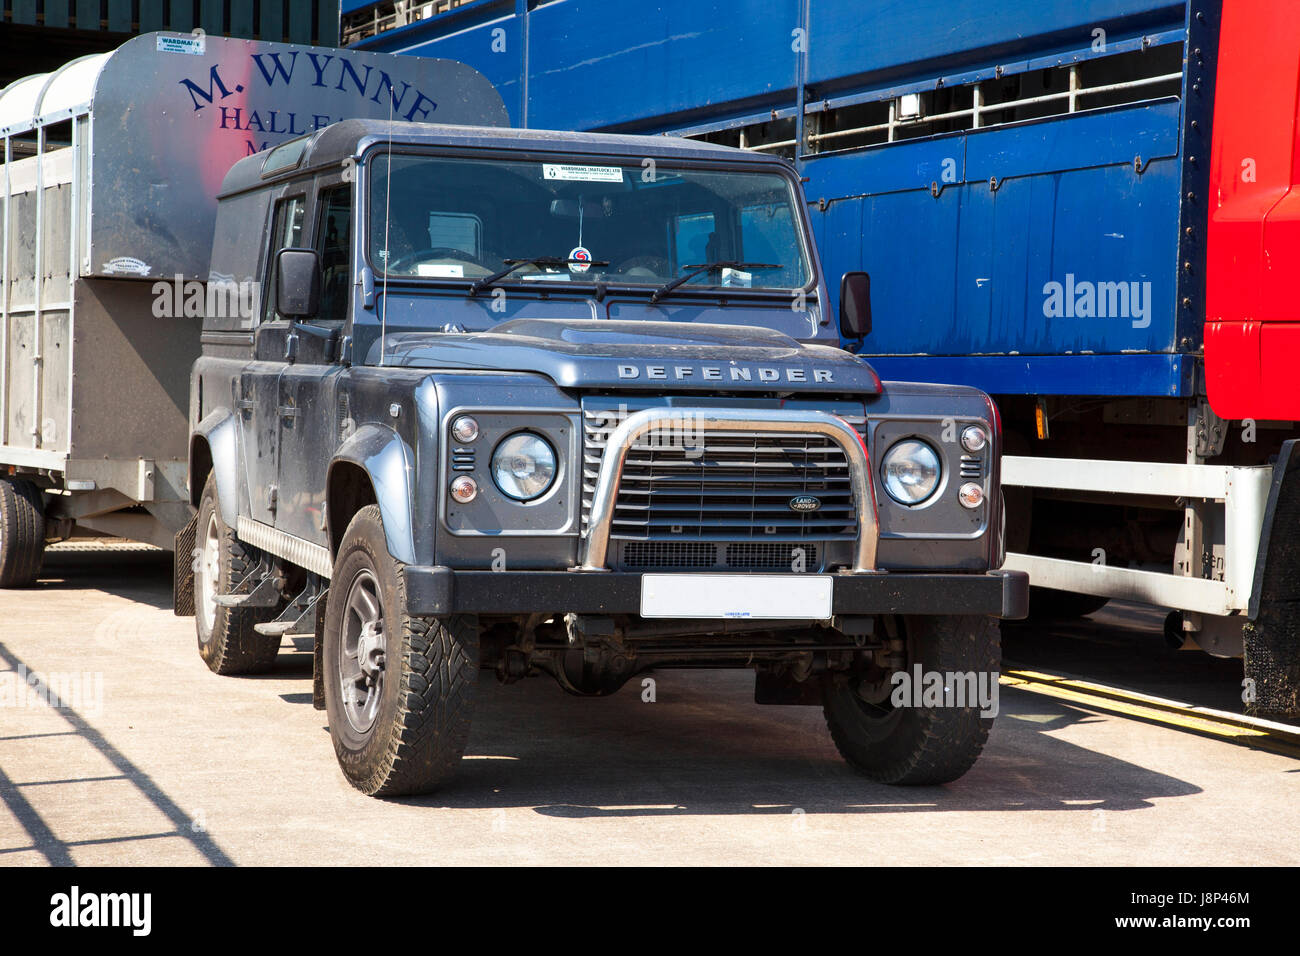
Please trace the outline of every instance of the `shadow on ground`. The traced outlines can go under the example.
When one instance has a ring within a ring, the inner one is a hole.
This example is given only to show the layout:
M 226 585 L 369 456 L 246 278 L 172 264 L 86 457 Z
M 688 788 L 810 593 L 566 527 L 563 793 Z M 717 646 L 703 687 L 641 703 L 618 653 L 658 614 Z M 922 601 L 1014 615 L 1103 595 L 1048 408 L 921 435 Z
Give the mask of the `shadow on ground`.
M 1102 719 L 1083 710 L 1003 687 L 1002 708 L 982 757 L 966 776 L 947 786 L 907 788 L 875 784 L 852 771 L 835 752 L 817 707 L 763 707 L 752 702 L 752 676 L 742 672 L 660 672 L 655 703 L 643 703 L 638 683 L 607 699 L 568 698 L 541 680 L 500 688 L 490 676 L 482 679 L 470 746 L 457 780 L 438 794 L 402 801 L 416 805 L 475 808 L 532 807 L 540 814 L 575 817 L 789 813 L 898 813 L 965 810 L 1134 810 L 1152 806 L 1151 800 L 1197 794 L 1199 786 L 1053 737 L 1068 725 Z
M 147 549 L 110 550 L 88 547 L 81 549 L 64 545 L 47 550 L 39 580 L 35 587 L 40 590 L 61 591 L 97 590 L 162 609 L 172 609 L 172 590 L 173 556 L 170 552 Z
M 503 687 L 488 673 L 482 676 L 469 751 L 455 782 L 436 795 L 398 801 L 413 806 L 468 808 L 523 807 L 553 817 L 644 817 L 674 815 L 885 813 L 949 811 L 1127 811 L 1151 807 L 1153 800 L 1201 793 L 1197 785 L 1060 739 L 1056 734 L 1069 726 L 1105 719 L 1071 705 L 1003 687 L 1000 714 L 982 758 L 964 778 L 944 787 L 900 788 L 874 784 L 850 770 L 836 754 L 817 707 L 763 707 L 753 703 L 751 673 L 675 670 L 655 673 L 655 702 L 645 702 L 640 678 L 609 699 L 579 699 L 565 696 L 546 677 Z M 125 552 L 106 556 L 90 552 L 51 552 L 40 588 L 98 589 L 160 608 L 170 608 L 171 555 L 157 552 Z M 210 864 L 230 861 L 206 835 L 191 831 L 186 817 L 151 778 L 123 756 L 75 711 L 64 709 L 68 732 L 83 736 L 172 821 Z M 1082 654 L 1092 633 L 1106 647 L 1114 628 L 1083 621 L 1076 637 L 1011 630 L 1007 642 L 1025 665 L 1062 641 Z M 33 843 L 53 864 L 70 862 L 69 854 L 1 775 L 0 789 Z M 302 691 L 277 694 L 284 707 L 310 706 L 310 646 L 286 644 L 271 679 L 302 678 Z M 1130 624 L 1147 641 L 1151 623 L 1140 616 Z M 331 747 L 324 732 L 302 746 Z M 0 646 L 0 655 L 15 669 L 20 662 Z
M 33 850 L 42 854 L 51 866 L 70 866 L 74 864 L 72 853 L 78 846 L 178 837 L 188 841 L 207 863 L 216 866 L 230 866 L 234 863 L 207 832 L 194 826 L 194 822 L 151 776 L 119 750 L 53 687 L 49 686 L 39 671 L 32 670 L 4 644 L 0 642 L 0 664 L 8 671 L 21 676 L 25 694 L 35 694 L 49 703 L 49 712 L 61 718 L 60 729 L 44 733 L 0 737 L 0 745 L 22 746 L 25 741 L 60 736 L 75 737 L 92 748 L 116 770 L 116 774 L 100 776 L 61 775 L 58 779 L 34 781 L 12 781 L 0 763 L 0 798 L 25 832 L 27 841 L 24 845 L 0 846 L 0 864 L 4 853 Z M 111 785 L 127 782 L 172 825 L 172 829 L 133 833 L 121 837 L 76 841 L 63 840 L 25 795 L 26 788 L 62 784 Z

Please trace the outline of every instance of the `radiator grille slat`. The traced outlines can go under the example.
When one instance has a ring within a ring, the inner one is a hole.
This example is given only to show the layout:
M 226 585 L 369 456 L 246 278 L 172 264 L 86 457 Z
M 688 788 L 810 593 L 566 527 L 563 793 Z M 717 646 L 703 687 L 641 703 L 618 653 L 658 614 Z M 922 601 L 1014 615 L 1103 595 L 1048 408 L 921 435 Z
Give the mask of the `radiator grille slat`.
M 626 569 L 652 571 L 695 570 L 710 570 L 815 572 L 821 569 L 821 548 L 815 543 L 740 542 L 736 543 L 717 543 L 690 541 L 623 541 L 616 550 L 618 563 Z

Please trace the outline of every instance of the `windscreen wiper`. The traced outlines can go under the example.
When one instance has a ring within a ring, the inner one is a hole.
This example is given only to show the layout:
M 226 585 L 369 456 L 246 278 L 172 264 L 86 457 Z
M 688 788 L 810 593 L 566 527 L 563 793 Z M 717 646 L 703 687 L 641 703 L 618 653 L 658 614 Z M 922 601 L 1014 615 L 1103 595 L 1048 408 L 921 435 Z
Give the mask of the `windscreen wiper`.
M 780 264 L 756 263 L 726 260 L 684 266 L 690 271 L 658 288 L 651 297 L 650 302 L 654 304 L 694 277 L 704 272 L 718 270 L 725 268 L 752 270 L 769 270 L 783 268 Z
M 550 256 L 540 256 L 520 259 L 511 258 L 502 260 L 506 267 L 490 275 L 477 280 L 469 287 L 468 293 L 471 298 L 477 296 L 480 292 L 525 266 L 532 265 L 547 268 L 558 268 L 576 263 L 591 266 L 609 266 L 609 261 L 583 260 Z

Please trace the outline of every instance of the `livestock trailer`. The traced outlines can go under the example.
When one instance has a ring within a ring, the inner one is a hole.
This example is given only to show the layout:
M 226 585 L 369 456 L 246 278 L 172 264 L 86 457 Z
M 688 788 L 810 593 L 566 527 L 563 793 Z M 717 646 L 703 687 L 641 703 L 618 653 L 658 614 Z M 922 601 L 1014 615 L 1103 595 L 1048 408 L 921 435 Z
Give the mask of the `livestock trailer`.
M 505 117 L 495 90 L 475 70 L 456 62 L 208 36 L 200 32 L 142 34 L 113 51 L 77 59 L 52 72 L 23 78 L 0 90 L 0 132 L 4 157 L 0 286 L 0 587 L 34 581 L 46 542 L 81 532 L 119 536 L 168 548 L 193 511 L 186 483 L 190 367 L 199 355 L 203 315 L 221 314 L 215 338 L 248 337 L 261 300 L 258 283 L 232 275 L 211 259 L 217 194 L 228 169 L 241 158 L 342 119 L 481 121 L 484 103 Z M 260 243 L 268 222 L 248 221 L 243 242 Z

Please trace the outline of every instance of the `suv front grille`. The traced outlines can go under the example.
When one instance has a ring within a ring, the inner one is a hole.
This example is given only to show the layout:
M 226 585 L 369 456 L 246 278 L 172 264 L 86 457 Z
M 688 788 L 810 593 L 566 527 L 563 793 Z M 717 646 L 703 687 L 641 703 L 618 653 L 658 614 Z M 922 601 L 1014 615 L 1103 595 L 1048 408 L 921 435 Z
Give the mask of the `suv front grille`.
M 854 539 L 857 529 L 848 462 L 839 446 L 825 436 L 795 432 L 774 435 L 718 430 L 695 436 L 649 434 L 629 451 L 624 468 L 610 538 L 645 541 L 792 542 Z M 606 441 L 617 422 L 584 410 L 583 516 L 584 530 Z M 807 496 L 816 499 L 816 510 L 796 511 L 791 503 Z M 784 554 L 763 567 L 785 567 L 791 559 Z

